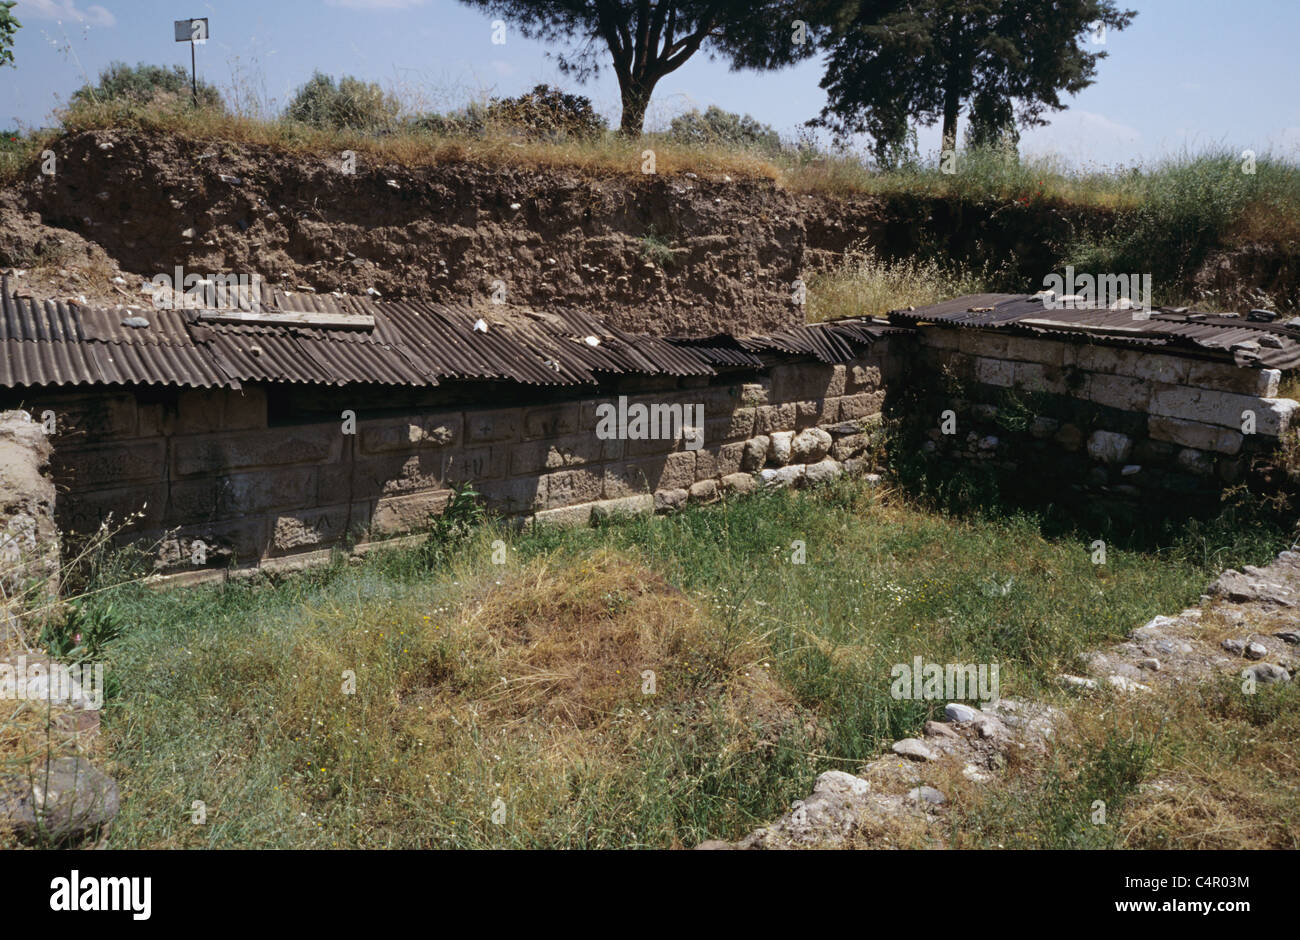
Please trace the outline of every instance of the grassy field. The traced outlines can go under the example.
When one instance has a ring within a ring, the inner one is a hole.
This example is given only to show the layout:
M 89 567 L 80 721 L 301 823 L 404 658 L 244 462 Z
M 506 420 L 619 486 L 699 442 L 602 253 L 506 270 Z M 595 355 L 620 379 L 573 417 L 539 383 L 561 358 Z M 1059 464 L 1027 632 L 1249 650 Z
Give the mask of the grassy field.
M 662 517 L 581 530 L 476 528 L 431 566 L 427 551 L 391 551 L 272 582 L 241 582 L 156 593 L 131 585 L 99 596 L 120 611 L 127 628 L 106 654 L 123 691 L 103 715 L 109 764 L 126 796 L 110 842 L 119 847 L 673 847 L 740 835 L 782 812 L 825 769 L 855 770 L 895 738 L 911 734 L 942 704 L 890 698 L 890 667 L 918 656 L 933 662 L 1000 663 L 1002 695 L 1055 695 L 1053 679 L 1081 651 L 1121 636 L 1153 615 L 1194 603 L 1211 574 L 1229 563 L 1259 562 L 1278 548 L 1276 532 L 1190 527 L 1158 549 L 1111 546 L 1105 567 L 1090 563 L 1091 532 L 1049 536 L 1032 515 L 950 517 L 847 481 L 828 490 L 755 496 Z M 996 790 L 962 804 L 959 843 L 1075 845 L 1071 820 L 1091 784 L 1071 782 L 1081 765 L 1065 763 L 1056 789 Z M 1128 792 L 1161 768 L 1159 757 L 1122 751 L 1114 760 L 1116 785 Z M 1292 706 L 1253 716 L 1224 701 L 1224 722 L 1294 722 Z M 1167 844 L 1158 820 L 1143 819 L 1128 844 Z M 1240 738 L 1200 742 L 1231 769 Z M 1074 745 L 1083 756 L 1112 745 L 1083 733 Z M 1202 707 L 1186 719 L 1195 742 L 1211 713 Z M 195 800 L 204 802 L 206 822 L 192 823 Z

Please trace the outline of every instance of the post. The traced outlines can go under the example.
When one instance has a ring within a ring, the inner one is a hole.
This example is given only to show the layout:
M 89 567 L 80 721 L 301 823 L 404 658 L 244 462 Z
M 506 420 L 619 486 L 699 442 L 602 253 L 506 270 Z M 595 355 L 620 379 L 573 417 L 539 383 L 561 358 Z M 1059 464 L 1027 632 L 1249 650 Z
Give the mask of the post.
M 198 107 L 196 54 L 195 47 L 198 41 L 206 41 L 208 37 L 208 22 L 207 18 L 190 19 L 174 21 L 174 37 L 176 42 L 189 42 L 191 47 L 191 79 L 192 103 L 194 107 Z

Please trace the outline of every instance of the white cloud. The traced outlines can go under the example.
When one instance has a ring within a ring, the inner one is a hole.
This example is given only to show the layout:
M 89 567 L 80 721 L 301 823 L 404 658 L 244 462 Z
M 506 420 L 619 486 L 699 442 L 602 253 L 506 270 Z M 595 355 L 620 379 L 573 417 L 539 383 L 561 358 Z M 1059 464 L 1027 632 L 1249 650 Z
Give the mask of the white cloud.
M 1142 136 L 1140 131 L 1130 126 L 1112 120 L 1099 113 L 1079 110 L 1071 112 L 1077 123 L 1076 130 L 1091 136 L 1105 137 L 1120 143 L 1136 143 Z
M 1022 136 L 1022 148 L 1025 153 L 1043 156 L 1055 156 L 1077 164 L 1114 164 L 1130 162 L 1138 155 L 1143 134 L 1137 129 L 1113 120 L 1099 113 L 1078 109 L 1070 109 L 1052 115 L 1049 125 L 1026 130 Z
M 110 28 L 116 24 L 116 19 L 110 11 L 97 4 L 91 5 L 82 10 L 77 7 L 75 0 L 20 0 L 14 11 L 20 22 L 25 15 L 39 19 L 63 20 Z

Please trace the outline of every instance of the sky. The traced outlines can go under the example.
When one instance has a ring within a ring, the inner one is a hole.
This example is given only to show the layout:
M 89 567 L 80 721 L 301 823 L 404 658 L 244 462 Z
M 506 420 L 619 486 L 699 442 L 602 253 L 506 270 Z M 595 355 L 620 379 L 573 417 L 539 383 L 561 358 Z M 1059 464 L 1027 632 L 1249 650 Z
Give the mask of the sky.
M 228 93 L 278 109 L 316 69 L 377 81 L 422 110 L 447 110 L 475 98 L 518 94 L 543 81 L 588 95 L 614 125 L 618 119 L 618 88 L 609 72 L 582 87 L 560 74 L 543 45 L 525 39 L 507 23 L 504 44 L 493 44 L 493 17 L 453 0 L 21 0 L 14 11 L 21 23 L 14 49 L 16 67 L 0 69 L 0 127 L 46 126 L 70 93 L 113 61 L 190 65 L 190 45 L 174 41 L 173 20 L 208 16 L 211 39 L 197 49 L 199 75 Z M 1127 31 L 1107 33 L 1096 82 L 1050 116 L 1050 125 L 1022 133 L 1023 153 L 1054 156 L 1080 168 L 1124 166 L 1215 148 L 1269 152 L 1300 162 L 1300 82 L 1295 78 L 1296 40 L 1300 35 L 1300 0 L 1127 0 L 1138 15 Z M 657 86 L 648 125 L 663 126 L 677 113 L 713 105 L 750 115 L 791 136 L 825 104 L 818 59 L 773 73 L 732 72 L 725 62 L 698 54 Z M 938 126 L 919 129 L 920 150 L 929 154 L 939 148 Z

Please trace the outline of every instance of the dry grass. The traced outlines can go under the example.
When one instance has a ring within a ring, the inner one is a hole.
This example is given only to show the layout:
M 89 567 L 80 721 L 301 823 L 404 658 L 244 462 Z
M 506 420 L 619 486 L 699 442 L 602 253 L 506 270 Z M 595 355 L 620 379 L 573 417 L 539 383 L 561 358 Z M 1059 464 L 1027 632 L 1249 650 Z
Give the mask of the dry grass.
M 1002 694 L 1038 698 L 1045 680 L 1077 655 L 1197 596 L 1218 550 L 1213 532 L 1150 555 L 1114 545 L 1102 584 L 1082 540 L 1048 538 L 1033 518 L 957 518 L 925 513 L 851 480 L 825 492 L 769 494 L 617 525 L 577 529 L 477 530 L 431 570 L 425 555 L 395 551 L 262 585 L 238 583 L 154 594 L 135 587 L 112 598 L 134 626 L 110 650 L 124 695 L 106 715 L 106 731 L 125 800 L 111 837 L 119 847 L 669 847 L 742 836 L 786 811 L 824 769 L 856 770 L 933 716 L 934 702 L 895 700 L 890 693 L 891 664 L 912 661 L 1001 663 Z M 174 810 L 204 799 L 209 823 L 194 827 Z M 809 547 L 805 566 L 788 561 L 793 537 Z M 507 565 L 490 563 L 496 538 L 508 545 Z M 995 596 L 984 587 L 1013 578 L 1015 590 Z M 978 825 L 969 844 L 996 845 L 1000 831 L 981 841 Z M 647 668 L 655 674 L 655 694 L 642 691 Z M 1263 560 L 1237 547 L 1232 562 Z M 354 695 L 342 690 L 348 670 L 355 675 Z
M 949 845 L 967 848 L 1300 849 L 1300 764 L 1293 744 L 1300 732 L 1299 696 L 1293 685 L 1262 686 L 1248 695 L 1231 676 L 1219 682 L 1162 688 L 1158 696 L 1118 696 L 1065 701 L 1069 721 L 1049 755 L 1031 757 L 977 788 L 951 779 L 955 808 L 949 822 Z M 1105 820 L 1097 816 L 1097 799 L 1105 803 Z
M 902 259 L 895 261 L 883 259 L 869 248 L 861 247 L 848 253 L 843 262 L 831 271 L 813 275 L 808 282 L 807 320 L 811 323 L 859 316 L 883 316 L 892 310 L 935 303 L 958 295 L 983 291 L 990 278 L 986 274 L 945 267 L 935 260 Z
M 285 120 L 270 120 L 209 110 L 166 110 L 148 113 L 107 104 L 79 108 L 64 118 L 68 132 L 129 127 L 190 138 L 269 147 L 288 153 L 312 154 L 349 149 L 374 160 L 414 167 L 466 162 L 506 167 L 568 169 L 594 176 L 642 176 L 646 149 L 654 150 L 655 172 L 668 175 L 694 172 L 704 177 L 778 180 L 780 169 L 758 153 L 724 146 L 686 145 L 655 136 L 633 141 L 610 133 L 594 139 L 543 140 L 527 138 L 505 127 L 489 127 L 482 136 L 439 136 L 428 132 L 397 129 L 388 134 L 319 129 Z
M 226 754 L 221 767 L 205 767 L 195 795 L 208 794 L 216 827 L 171 829 L 149 819 L 152 845 L 267 844 L 267 834 L 248 830 L 269 815 L 292 825 L 278 839 L 294 845 L 388 847 L 473 847 L 690 845 L 743 809 L 728 775 L 762 776 L 764 763 L 783 739 L 815 730 L 803 711 L 754 658 L 757 640 L 719 628 L 691 599 L 626 554 L 603 550 L 559 566 L 543 558 L 519 567 L 488 568 L 463 560 L 455 575 L 456 589 L 433 604 L 426 598 L 365 599 L 305 609 L 288 646 L 227 639 L 200 650 L 197 681 L 212 668 L 230 676 L 221 699 L 204 715 L 219 724 L 193 742 Z M 130 793 L 167 793 L 165 779 L 144 781 L 127 774 L 122 782 Z M 356 675 L 353 694 L 342 689 L 348 674 Z

